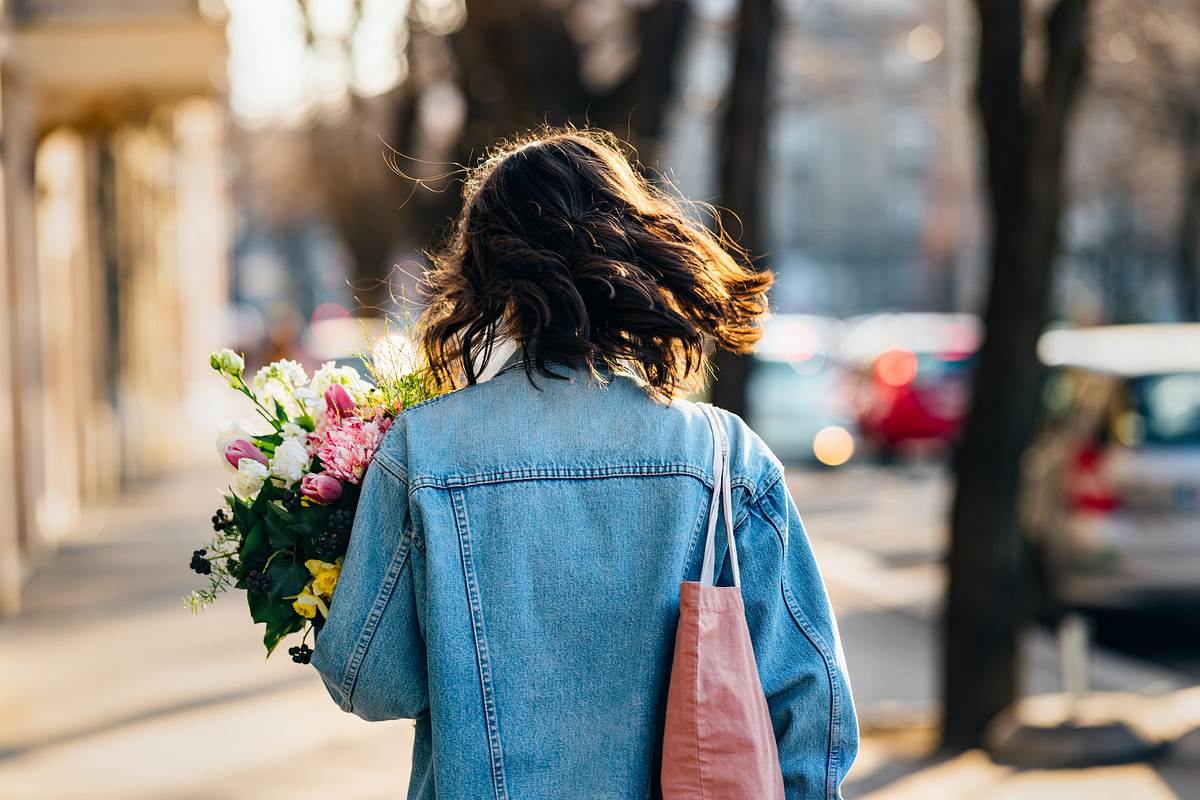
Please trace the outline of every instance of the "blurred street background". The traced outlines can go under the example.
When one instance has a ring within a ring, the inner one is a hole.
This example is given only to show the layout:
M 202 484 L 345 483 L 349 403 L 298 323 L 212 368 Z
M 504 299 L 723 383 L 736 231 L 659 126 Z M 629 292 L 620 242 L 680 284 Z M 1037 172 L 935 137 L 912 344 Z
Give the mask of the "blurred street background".
M 411 723 L 367 724 L 336 709 L 313 672 L 278 656 L 266 662 L 239 596 L 192 618 L 180 598 L 201 583 L 186 560 L 205 540 L 224 477 L 212 442 L 219 423 L 248 413 L 209 368 L 208 353 L 226 345 L 246 354 L 250 370 L 275 358 L 359 364 L 367 337 L 419 310 L 425 256 L 458 208 L 461 172 L 495 140 L 541 124 L 597 125 L 629 141 L 653 179 L 718 208 L 729 231 L 776 280 L 773 316 L 753 357 L 720 357 L 707 397 L 744 416 L 782 458 L 836 608 L 863 729 L 862 753 L 845 787 L 847 798 L 1196 798 L 1200 793 L 1200 9 L 1192 0 L 4 0 L 0 19 L 0 798 L 398 797 L 405 789 Z

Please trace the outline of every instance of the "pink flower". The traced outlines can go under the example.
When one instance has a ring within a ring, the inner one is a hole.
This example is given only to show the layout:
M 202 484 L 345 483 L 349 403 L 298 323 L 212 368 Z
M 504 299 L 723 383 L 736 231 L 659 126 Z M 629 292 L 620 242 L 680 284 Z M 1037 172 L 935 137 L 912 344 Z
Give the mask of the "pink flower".
M 341 424 L 329 426 L 324 432 L 323 439 L 317 451 L 326 475 L 355 484 L 360 483 L 366 470 L 391 422 L 390 418 L 382 417 L 367 422 L 354 417 L 341 420 Z
M 345 387 L 339 384 L 331 384 L 324 393 L 327 413 L 341 417 L 349 416 L 355 409 L 355 402 Z
M 269 460 L 261 450 L 249 441 L 245 439 L 237 439 L 228 445 L 225 451 L 225 458 L 235 469 L 239 467 L 239 462 L 243 459 L 250 459 L 265 466 L 269 466 Z
M 302 478 L 300 492 L 307 498 L 318 503 L 330 503 L 338 499 L 342 493 L 342 485 L 338 479 L 326 474 L 309 473 Z

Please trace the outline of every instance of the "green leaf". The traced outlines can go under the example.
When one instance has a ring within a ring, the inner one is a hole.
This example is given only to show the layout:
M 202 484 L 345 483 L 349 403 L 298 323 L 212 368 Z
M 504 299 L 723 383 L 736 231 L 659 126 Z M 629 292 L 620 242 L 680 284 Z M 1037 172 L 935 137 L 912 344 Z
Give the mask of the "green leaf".
M 298 537 L 291 520 L 286 513 L 271 505 L 266 516 L 266 527 L 268 539 L 272 547 L 277 550 L 290 548 L 298 544 Z
M 263 639 L 269 657 L 280 640 L 303 627 L 304 619 L 295 613 L 289 600 L 273 599 L 268 595 L 248 594 L 248 599 L 252 616 L 255 622 L 264 623 L 266 627 Z
M 293 513 L 279 505 L 273 503 L 266 506 L 266 516 L 273 517 L 285 523 L 291 524 Z
M 247 592 L 247 600 L 252 619 L 256 623 L 268 622 L 276 612 L 275 610 L 278 605 L 278 601 L 272 601 L 268 595 L 260 594 L 252 592 Z
M 263 641 L 267 651 L 267 658 L 271 655 L 278 644 L 287 636 L 302 629 L 304 624 L 304 619 L 289 609 L 290 617 L 268 623 L 264 635 Z
M 285 599 L 301 593 L 311 576 L 304 563 L 288 561 L 284 556 L 272 562 L 267 569 L 267 574 L 271 581 L 272 587 L 267 597 L 275 601 L 286 601 L 288 608 L 291 609 L 291 600 Z
M 311 543 L 326 529 L 329 517 L 333 509 L 328 506 L 308 506 L 303 508 L 298 512 L 292 515 L 291 529 L 306 547 L 311 547 Z
M 239 560 L 245 565 L 245 569 L 261 569 L 271 552 L 271 547 L 267 537 L 266 526 L 262 521 L 257 521 L 248 531 L 239 552 Z
M 263 484 L 263 488 L 259 489 L 257 498 L 254 498 L 254 504 L 250 508 L 261 517 L 266 517 L 266 510 L 274 501 L 283 499 L 283 495 L 287 494 L 287 490 L 280 486 L 276 486 L 274 481 L 268 479 Z
M 231 497 L 231 508 L 236 526 L 242 531 L 249 532 L 259 520 L 259 516 L 252 509 L 250 505 L 239 499 Z

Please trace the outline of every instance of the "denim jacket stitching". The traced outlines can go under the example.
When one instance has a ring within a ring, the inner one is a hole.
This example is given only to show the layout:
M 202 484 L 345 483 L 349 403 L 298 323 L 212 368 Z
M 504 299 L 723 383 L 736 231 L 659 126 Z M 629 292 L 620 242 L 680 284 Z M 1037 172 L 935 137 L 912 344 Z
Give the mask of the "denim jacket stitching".
M 705 525 L 707 518 L 709 509 L 707 503 L 701 503 L 701 508 L 699 512 L 691 534 L 688 548 L 683 562 L 681 580 L 686 580 L 691 563 L 699 541 L 703 538 L 702 536 L 705 532 Z
M 417 534 L 415 530 L 410 530 L 411 548 L 419 553 L 423 557 L 427 556 L 426 545 L 423 536 Z
M 537 480 L 574 480 L 587 479 L 684 475 L 697 478 L 711 489 L 711 478 L 706 472 L 688 464 L 675 462 L 657 464 L 637 463 L 608 465 L 599 467 L 532 466 L 507 469 L 482 470 L 474 473 L 437 476 L 427 475 L 416 478 L 409 483 L 409 494 L 420 488 L 437 488 L 441 489 L 464 488 L 478 485 Z
M 341 687 L 342 700 L 340 705 L 343 710 L 348 712 L 352 710 L 352 699 L 358 674 L 375 632 L 394 591 L 400 575 L 408 561 L 410 536 L 403 535 L 394 555 L 369 613 L 346 668 Z
M 373 459 L 373 463 L 377 463 L 399 481 L 407 485 L 408 481 L 407 471 L 401 463 L 392 455 L 382 449 L 377 450 Z
M 462 490 L 450 491 L 458 535 L 467 596 L 472 618 L 472 626 L 489 746 L 493 785 L 496 800 L 507 800 L 506 778 L 504 773 L 502 744 L 500 740 L 498 718 L 492 683 L 490 662 L 482 609 L 474 567 L 468 517 Z
M 763 478 L 756 488 L 752 488 L 748 502 L 750 506 L 754 506 L 759 505 L 762 500 L 769 492 L 773 490 L 778 483 L 784 479 L 784 473 L 780 468 L 776 467 Z
M 829 747 L 826 760 L 825 796 L 829 800 L 836 798 L 838 765 L 840 758 L 840 745 L 842 706 L 842 688 L 834 662 L 826 644 L 801 611 L 789 584 L 786 566 L 788 542 L 784 532 L 786 526 L 780 525 L 771 509 L 765 508 L 760 502 L 755 505 L 759 512 L 772 526 L 781 540 L 783 565 L 781 587 L 786 605 L 799 629 L 821 657 L 827 673 L 830 691 Z M 772 481 L 772 487 L 779 481 Z

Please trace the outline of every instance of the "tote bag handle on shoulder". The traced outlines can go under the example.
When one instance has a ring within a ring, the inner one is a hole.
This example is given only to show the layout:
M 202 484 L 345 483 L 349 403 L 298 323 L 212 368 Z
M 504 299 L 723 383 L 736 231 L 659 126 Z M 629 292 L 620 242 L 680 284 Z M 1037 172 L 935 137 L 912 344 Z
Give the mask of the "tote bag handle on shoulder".
M 700 405 L 712 432 L 714 451 L 713 485 L 700 581 L 680 583 L 680 613 L 668 697 L 664 736 L 661 782 L 664 800 L 784 800 L 784 788 L 773 728 L 757 669 L 745 615 L 732 514 L 728 440 L 724 428 L 711 405 Z M 718 516 L 723 518 L 734 586 L 716 586 L 716 532 Z

